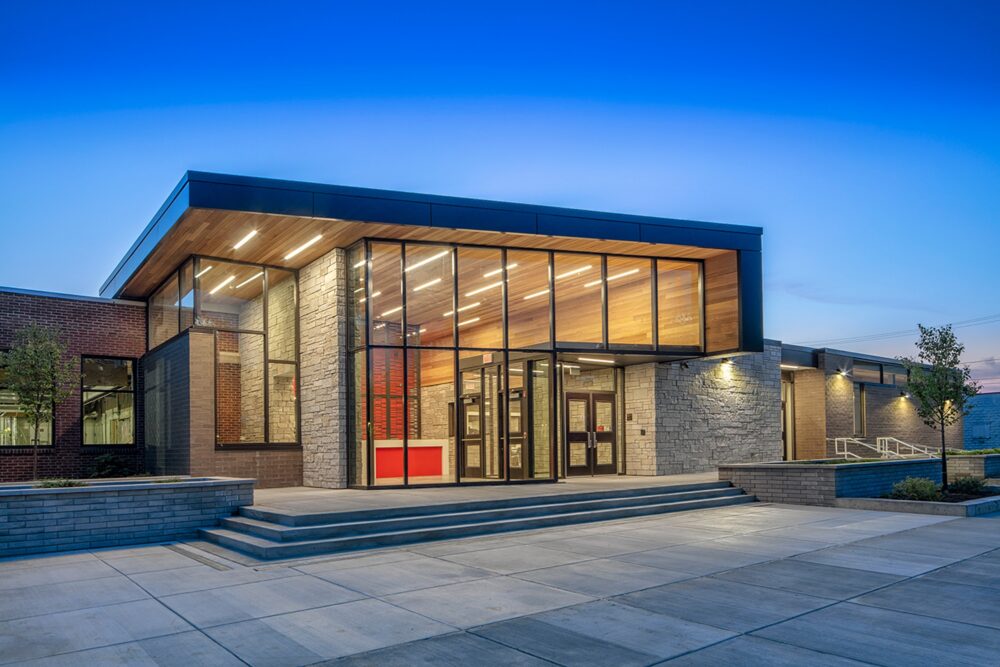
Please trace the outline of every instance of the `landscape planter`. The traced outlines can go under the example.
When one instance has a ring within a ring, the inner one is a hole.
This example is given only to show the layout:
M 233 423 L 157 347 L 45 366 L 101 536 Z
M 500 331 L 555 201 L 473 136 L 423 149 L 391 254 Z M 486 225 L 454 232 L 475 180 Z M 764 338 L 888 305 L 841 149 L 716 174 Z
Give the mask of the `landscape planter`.
M 857 463 L 834 464 L 812 461 L 730 464 L 719 466 L 719 480 L 728 481 L 764 502 L 834 506 L 838 498 L 877 498 L 890 492 L 894 484 L 908 477 L 928 478 L 937 483 L 941 482 L 940 459 L 907 459 Z
M 221 477 L 172 478 L 130 478 L 88 481 L 84 487 L 38 488 L 29 483 L 0 484 L 0 556 L 147 543 L 194 537 L 198 529 L 217 525 L 220 519 L 233 515 L 240 506 L 253 504 L 253 480 Z
M 902 500 L 875 498 L 838 498 L 834 506 L 854 509 L 915 513 L 945 516 L 972 517 L 995 512 L 1000 512 L 1000 496 L 990 496 L 956 503 L 929 501 Z

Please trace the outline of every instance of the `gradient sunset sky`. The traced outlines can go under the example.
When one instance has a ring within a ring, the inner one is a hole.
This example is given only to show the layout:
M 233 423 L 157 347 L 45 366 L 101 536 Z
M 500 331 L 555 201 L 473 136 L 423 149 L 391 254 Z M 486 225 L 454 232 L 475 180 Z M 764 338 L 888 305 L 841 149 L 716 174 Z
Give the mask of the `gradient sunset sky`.
M 912 353 L 915 324 L 957 323 L 975 373 L 991 391 L 1000 385 L 1000 1 L 840 2 L 304 3 L 22 3 L 6 5 L 0 23 L 0 285 L 93 295 L 186 169 L 191 169 L 764 226 L 766 336 L 891 356 Z

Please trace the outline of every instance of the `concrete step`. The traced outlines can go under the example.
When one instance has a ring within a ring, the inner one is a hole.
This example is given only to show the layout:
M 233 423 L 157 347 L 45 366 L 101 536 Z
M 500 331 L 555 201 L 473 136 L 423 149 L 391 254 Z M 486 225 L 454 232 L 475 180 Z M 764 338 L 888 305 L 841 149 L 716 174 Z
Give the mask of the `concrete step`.
M 312 540 L 316 539 L 429 528 L 457 524 L 469 524 L 556 514 L 565 514 L 619 507 L 629 507 L 719 497 L 739 496 L 743 494 L 741 489 L 729 487 L 690 491 L 661 493 L 638 496 L 612 497 L 475 510 L 462 512 L 442 511 L 432 506 L 435 511 L 420 515 L 386 518 L 372 518 L 303 526 L 293 526 L 241 516 L 223 519 L 222 528 L 278 541 Z
M 324 538 L 281 541 L 224 527 L 200 530 L 201 535 L 210 542 L 264 559 L 291 558 L 385 546 L 417 543 L 427 541 L 582 523 L 750 503 L 756 500 L 753 496 L 728 493 L 710 497 L 687 500 L 678 500 L 577 511 L 557 511 L 547 514 L 464 523 L 458 523 Z
M 248 518 L 291 526 L 301 526 L 371 520 L 376 517 L 384 519 L 442 513 L 453 513 L 492 509 L 499 509 L 609 498 L 627 498 L 692 491 L 700 491 L 732 488 L 727 480 L 684 484 L 662 485 L 611 490 L 546 494 L 498 499 L 490 499 L 425 505 L 309 513 L 286 511 L 256 505 L 241 507 L 238 514 Z

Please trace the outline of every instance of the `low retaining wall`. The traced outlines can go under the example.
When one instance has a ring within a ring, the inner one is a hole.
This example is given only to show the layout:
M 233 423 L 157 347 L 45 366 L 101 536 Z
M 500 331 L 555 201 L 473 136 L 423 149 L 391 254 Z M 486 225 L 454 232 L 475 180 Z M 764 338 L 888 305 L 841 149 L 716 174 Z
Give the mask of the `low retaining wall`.
M 1000 454 L 987 454 L 985 455 L 956 455 L 948 456 L 949 477 L 962 476 L 971 476 L 979 478 L 1000 478 Z
M 41 489 L 26 485 L 0 485 L 0 556 L 146 543 L 193 537 L 198 528 L 215 526 L 221 518 L 232 516 L 240 506 L 253 504 L 253 480 L 229 478 L 195 478 L 172 482 L 123 480 L 95 482 L 85 487 Z
M 835 505 L 843 508 L 926 514 L 944 516 L 971 517 L 992 513 L 1000 511 L 1000 497 L 989 497 L 956 503 L 886 499 L 878 498 L 843 498 L 837 499 Z
M 837 498 L 850 497 L 878 497 L 891 491 L 894 484 L 908 477 L 925 477 L 941 483 L 940 462 L 936 459 L 913 460 L 896 460 L 848 464 L 824 464 L 816 462 L 789 462 L 732 464 L 719 466 L 719 480 L 728 481 L 765 502 L 834 506 Z

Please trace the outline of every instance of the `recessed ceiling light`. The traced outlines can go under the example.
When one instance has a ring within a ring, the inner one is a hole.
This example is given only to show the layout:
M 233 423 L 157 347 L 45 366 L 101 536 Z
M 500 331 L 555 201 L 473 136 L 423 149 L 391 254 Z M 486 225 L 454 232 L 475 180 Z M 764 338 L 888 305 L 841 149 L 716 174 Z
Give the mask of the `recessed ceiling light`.
M 381 291 L 376 291 L 375 293 L 371 294 L 371 298 L 375 298 L 381 295 Z M 367 299 L 367 297 L 364 297 L 360 298 L 359 302 L 365 302 Z
M 222 282 L 216 286 L 216 287 L 209 291 L 209 294 L 214 294 L 230 283 L 235 280 L 235 275 L 231 275 Z
M 591 265 L 585 265 L 585 266 L 575 269 L 566 272 L 562 274 L 556 276 L 556 279 L 561 279 L 579 274 L 589 270 L 592 268 Z
M 430 287 L 441 282 L 442 278 L 438 277 L 413 288 L 414 292 L 420 291 L 428 287 Z
M 480 317 L 476 317 L 459 323 L 456 325 L 459 327 L 477 322 L 481 319 Z
M 611 276 L 607 277 L 607 283 L 617 279 L 638 273 L 640 269 L 636 268 L 631 270 L 627 271 Z M 585 283 L 584 287 L 591 287 L 600 284 L 601 279 Z
M 466 297 L 470 297 L 475 295 L 500 286 L 502 285 L 502 282 L 496 282 L 485 286 L 471 291 L 465 294 Z
M 496 269 L 483 274 L 483 278 L 488 278 L 501 273 L 504 270 L 502 269 Z M 517 267 L 518 266 L 517 262 L 512 264 L 510 264 L 506 267 L 508 271 Z
M 240 288 L 248 284 L 258 278 L 264 275 L 263 270 L 248 279 L 236 285 L 235 288 Z
M 295 249 L 285 256 L 284 260 L 289 260 L 310 247 L 315 244 L 322 239 L 322 234 L 319 234 L 314 237 L 302 245 Z
M 582 362 L 601 363 L 610 364 L 614 364 L 615 362 L 614 360 L 604 359 L 599 358 L 581 357 L 577 357 L 577 360 Z
M 547 288 L 525 296 L 524 295 L 523 300 L 529 300 L 547 294 L 550 290 Z
M 196 279 L 202 276 L 212 269 L 213 267 L 214 266 L 210 265 L 204 268 L 195 275 Z
M 402 310 L 402 306 L 399 306 L 392 309 L 386 311 L 382 313 L 379 317 L 385 317 L 385 316 L 393 314 Z
M 450 253 L 450 250 L 444 250 L 430 257 L 424 259 L 408 266 L 404 272 L 408 272 L 415 269 L 425 265 Z
M 251 230 L 249 233 L 236 243 L 233 247 L 234 250 L 238 250 L 255 236 L 256 236 L 257 232 L 256 230 Z
M 443 317 L 447 317 L 451 316 L 455 312 L 461 312 L 478 306 L 482 303 L 478 301 L 458 308 L 457 311 L 450 311 L 443 314 Z

